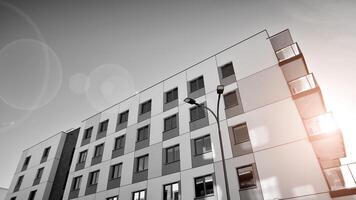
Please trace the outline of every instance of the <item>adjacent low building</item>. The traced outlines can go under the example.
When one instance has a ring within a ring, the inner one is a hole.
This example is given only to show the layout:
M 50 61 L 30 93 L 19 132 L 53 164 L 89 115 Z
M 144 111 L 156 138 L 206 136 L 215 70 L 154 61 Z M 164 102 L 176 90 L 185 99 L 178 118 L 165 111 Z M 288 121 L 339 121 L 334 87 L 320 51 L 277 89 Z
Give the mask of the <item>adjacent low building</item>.
M 190 200 L 194 199 L 217 200 L 227 199 L 227 189 L 232 200 L 303 199 L 325 200 L 335 198 L 352 199 L 355 192 L 353 187 L 349 187 L 351 171 L 345 173 L 339 159 L 345 156 L 342 134 L 340 130 L 334 125 L 332 115 L 325 107 L 320 89 L 313 75 L 308 69 L 302 53 L 297 43 L 292 40 L 289 29 L 272 36 L 264 30 L 248 38 L 136 94 L 113 106 L 82 121 L 79 128 L 69 133 L 61 133 L 25 151 L 14 177 L 7 199 L 33 199 L 128 200 Z M 221 128 L 222 146 L 219 139 L 217 121 L 203 106 L 216 110 L 218 97 L 216 93 L 216 85 L 225 85 L 219 113 L 219 124 Z M 188 97 L 194 99 L 199 105 L 189 105 L 182 100 Z M 222 161 L 222 149 L 225 160 L 225 168 Z M 59 176 L 65 172 L 68 172 L 68 176 Z M 59 178 L 61 183 L 54 187 Z M 227 174 L 227 181 L 224 177 L 224 170 Z M 47 159 L 41 162 L 45 154 Z M 49 146 L 52 148 L 46 153 Z

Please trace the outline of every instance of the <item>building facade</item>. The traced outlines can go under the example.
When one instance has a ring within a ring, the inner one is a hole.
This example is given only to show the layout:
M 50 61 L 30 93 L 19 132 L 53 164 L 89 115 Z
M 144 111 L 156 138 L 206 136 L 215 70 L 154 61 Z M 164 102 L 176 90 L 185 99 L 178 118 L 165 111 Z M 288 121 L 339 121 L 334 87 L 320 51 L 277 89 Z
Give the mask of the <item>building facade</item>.
M 324 122 L 332 123 L 332 114 L 328 112 L 324 105 L 321 93 L 313 74 L 309 72 L 302 54 L 297 43 L 292 40 L 289 29 L 270 37 L 264 30 L 164 80 L 85 120 L 81 123 L 62 199 L 99 200 L 191 200 L 195 199 L 216 200 L 225 200 L 227 187 L 232 200 L 314 199 L 325 200 L 352 194 L 353 190 L 346 186 L 339 158 L 345 156 L 342 135 L 337 127 L 323 127 Z M 217 107 L 216 85 L 225 85 L 219 113 L 222 141 L 223 146 L 220 146 L 217 122 L 202 106 L 206 106 L 215 111 Z M 221 152 L 222 148 L 224 153 L 228 185 L 226 188 Z M 201 106 L 191 105 L 182 101 L 187 97 L 195 99 Z M 10 192 L 21 173 L 17 169 Z M 49 199 L 41 193 L 36 199 Z M 33 177 L 29 177 L 26 183 L 31 186 Z M 19 193 L 8 194 L 7 200 Z M 342 199 L 352 199 L 354 196 L 347 196 Z M 19 163 L 24 162 L 27 152 Z M 38 166 L 30 168 L 35 172 Z

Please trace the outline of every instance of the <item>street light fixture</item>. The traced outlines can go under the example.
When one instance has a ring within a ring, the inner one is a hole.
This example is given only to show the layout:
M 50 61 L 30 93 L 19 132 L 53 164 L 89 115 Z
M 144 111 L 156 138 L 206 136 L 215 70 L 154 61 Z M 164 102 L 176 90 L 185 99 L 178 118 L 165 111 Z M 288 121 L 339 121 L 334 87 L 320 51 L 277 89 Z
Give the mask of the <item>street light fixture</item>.
M 226 166 L 224 153 L 222 141 L 220 124 L 219 121 L 219 106 L 220 102 L 221 94 L 223 94 L 224 89 L 224 85 L 218 85 L 216 90 L 218 95 L 217 108 L 217 114 L 214 113 L 211 109 L 206 106 L 199 104 L 193 99 L 188 97 L 184 99 L 184 103 L 185 102 L 189 104 L 195 105 L 199 107 L 202 107 L 207 110 L 213 115 L 216 120 L 218 128 L 219 141 L 220 143 L 221 153 L 223 169 L 225 184 L 225 185 L 227 200 L 230 200 L 230 194 L 228 186 L 229 186 L 227 178 Z

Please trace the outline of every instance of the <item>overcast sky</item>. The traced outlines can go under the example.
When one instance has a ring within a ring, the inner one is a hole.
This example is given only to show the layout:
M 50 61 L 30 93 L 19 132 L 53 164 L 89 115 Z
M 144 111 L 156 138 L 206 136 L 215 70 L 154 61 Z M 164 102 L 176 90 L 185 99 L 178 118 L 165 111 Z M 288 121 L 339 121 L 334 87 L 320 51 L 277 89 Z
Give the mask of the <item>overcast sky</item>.
M 56 1 L 23 1 L 15 0 L 0 2 L 0 183 L 0 187 L 8 187 L 23 150 L 59 132 L 76 126 L 80 121 L 136 92 L 145 88 L 253 34 L 266 28 L 271 35 L 287 28 L 291 31 L 294 40 L 298 42 L 305 56 L 310 71 L 314 73 L 322 90 L 328 110 L 333 111 L 340 126 L 344 132 L 346 146 L 350 147 L 356 130 L 353 125 L 356 121 L 356 62 L 355 58 L 356 46 L 356 1 L 298 0 L 224 1 L 220 0 L 160 1 L 155 0 L 147 1 L 118 0 L 112 1 L 66 0 Z

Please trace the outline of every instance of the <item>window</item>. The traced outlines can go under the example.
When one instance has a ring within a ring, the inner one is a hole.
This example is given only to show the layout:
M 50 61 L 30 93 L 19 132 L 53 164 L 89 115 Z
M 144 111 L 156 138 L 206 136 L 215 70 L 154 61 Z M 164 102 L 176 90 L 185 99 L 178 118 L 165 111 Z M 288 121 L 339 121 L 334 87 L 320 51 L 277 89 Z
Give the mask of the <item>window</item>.
M 47 147 L 44 151 L 42 157 L 43 158 L 47 158 L 49 154 L 50 150 L 51 147 Z
M 238 103 L 237 96 L 235 91 L 228 93 L 224 95 L 224 99 L 225 107 L 228 108 L 238 105 Z
M 37 190 L 33 190 L 35 191 L 31 191 L 29 195 L 28 200 L 34 200 L 35 198 L 35 197 Z
M 179 149 L 179 145 L 177 145 L 172 147 L 166 148 L 166 164 L 167 164 L 178 161 L 180 160 Z
M 99 126 L 99 133 L 106 132 L 108 127 L 108 124 L 109 120 L 104 120 L 106 121 L 101 122 Z
M 126 111 L 119 114 L 119 124 L 120 124 L 124 123 L 128 121 L 129 110 Z
M 247 189 L 256 187 L 256 179 L 255 179 L 252 165 L 248 165 L 250 166 L 240 167 L 242 168 L 237 168 L 237 172 L 240 189 Z
M 115 139 L 114 150 L 116 150 L 124 147 L 125 135 L 121 135 L 123 136 L 120 136 L 116 138 Z
M 164 120 L 164 131 L 168 131 L 176 128 L 177 126 L 177 115 L 175 115 L 177 114 L 173 115 L 165 119 Z
M 173 101 L 177 99 L 178 99 L 178 88 L 174 88 L 174 89 L 167 92 L 166 93 L 166 103 L 172 102 Z
M 89 186 L 92 185 L 94 185 L 98 183 L 99 174 L 99 170 L 92 172 L 89 174 Z
M 24 176 L 25 175 L 23 175 L 19 177 L 16 183 L 14 190 L 14 192 L 18 191 L 21 186 Z
M 101 145 L 97 145 L 95 148 L 94 157 L 97 157 L 102 156 L 104 147 L 104 144 L 99 144 Z
M 208 175 L 206 176 L 195 178 L 195 195 L 198 199 L 198 197 L 203 197 L 214 194 L 213 182 L 213 178 L 212 175 Z
M 136 172 L 140 172 L 148 169 L 148 155 L 145 155 L 137 158 L 137 163 Z
M 190 108 L 190 116 L 191 122 L 201 119 L 205 117 L 205 111 L 203 107 L 200 107 L 204 105 L 202 103 L 201 106 L 197 106 Z
M 140 190 L 142 191 L 137 191 L 133 193 L 133 197 L 132 200 L 146 200 L 146 190 Z
M 234 71 L 232 62 L 231 62 L 227 64 L 225 64 L 225 65 L 221 67 L 221 70 L 222 78 L 230 77 L 228 76 L 234 75 Z
M 234 139 L 234 143 L 237 144 L 243 143 L 247 141 L 249 141 L 249 135 L 247 125 L 246 123 L 242 123 L 242 124 L 237 125 L 232 128 L 233 132 Z
M 148 139 L 148 135 L 149 125 L 147 125 L 143 127 L 138 129 L 137 138 L 137 142 L 138 142 Z
M 106 198 L 106 200 L 119 200 L 118 196 L 114 196 L 112 197 Z
M 180 191 L 179 184 L 177 181 L 176 183 L 172 183 L 170 184 L 164 185 L 164 189 L 163 198 L 165 200 L 179 200 L 180 198 L 179 189 Z
M 93 127 L 89 127 L 91 128 L 87 128 L 84 133 L 84 139 L 87 139 L 91 138 L 92 130 L 93 132 Z
M 148 112 L 151 111 L 151 100 L 149 100 L 141 104 L 141 109 L 140 114 L 143 114 Z
M 113 165 L 110 167 L 110 179 L 116 179 L 121 177 L 122 164 L 120 162 L 119 164 Z
M 43 168 L 38 169 L 35 179 L 41 179 L 44 169 L 44 167 L 41 167 Z
M 202 88 L 204 88 L 204 83 L 203 76 L 202 76 L 198 77 L 198 78 L 191 81 L 190 82 L 190 92 L 193 92 Z
M 87 150 L 80 152 L 79 156 L 78 163 L 82 163 L 86 161 L 87 154 Z
M 27 158 L 26 156 L 22 169 L 22 171 L 27 169 L 27 167 L 29 164 L 31 157 L 32 156 L 28 156 Z
M 80 188 L 80 187 L 82 176 L 76 176 L 78 177 L 74 177 L 72 186 L 72 190 L 79 190 Z
M 211 142 L 210 135 L 206 135 L 206 136 L 201 137 L 194 140 L 195 150 L 195 155 L 198 155 L 203 154 L 209 152 L 211 152 Z
M 16 197 L 11 197 L 11 199 L 9 200 L 16 200 Z

